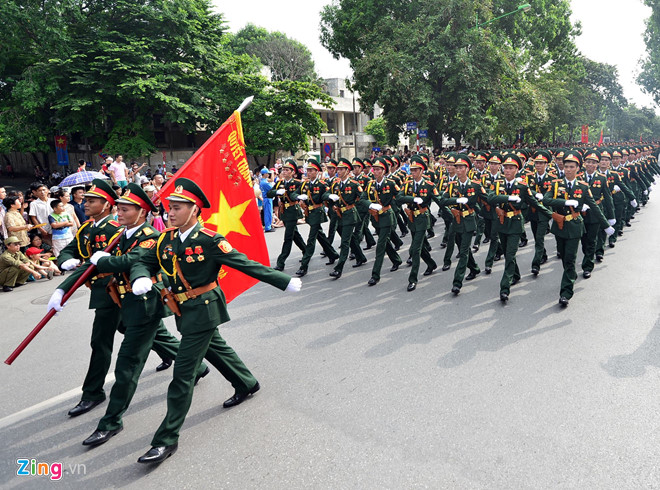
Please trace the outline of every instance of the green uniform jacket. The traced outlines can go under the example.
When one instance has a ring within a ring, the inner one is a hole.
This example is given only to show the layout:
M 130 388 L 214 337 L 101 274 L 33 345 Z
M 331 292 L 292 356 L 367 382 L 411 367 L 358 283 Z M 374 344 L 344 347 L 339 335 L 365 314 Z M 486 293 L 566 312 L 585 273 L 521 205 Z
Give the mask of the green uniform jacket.
M 624 183 L 621 172 L 609 169 L 605 173 L 607 178 L 608 186 L 611 192 L 612 198 L 614 203 L 620 204 L 627 200 L 630 201 L 636 198 L 628 186 Z M 621 189 L 617 191 L 613 188 L 616 185 Z
M 29 260 L 23 253 L 19 251 L 13 254 L 7 250 L 0 255 L 0 272 L 11 267 L 19 267 L 23 264 L 30 264 Z
M 615 219 L 614 205 L 613 204 L 612 196 L 607 184 L 608 180 L 606 175 L 597 171 L 596 171 L 589 186 L 593 199 L 599 207 L 601 211 L 607 219 Z M 590 209 L 585 213 L 583 213 L 585 223 L 587 224 L 598 223 L 600 220 L 596 213 L 595 213 Z M 586 184 L 586 173 L 580 177 Z
M 266 197 L 270 198 L 278 197 L 285 208 L 279 217 L 282 221 L 287 222 L 296 221 L 304 216 L 298 203 L 297 199 L 301 182 L 296 179 L 291 179 L 290 181 L 278 180 L 276 184 L 268 192 Z M 284 189 L 286 193 L 278 196 L 276 192 L 280 189 Z
M 416 192 L 414 182 L 411 177 L 404 183 L 402 188 L 395 199 L 399 205 L 406 204 L 408 208 L 414 212 L 413 223 L 416 229 L 422 229 L 426 230 L 430 225 L 430 221 L 428 208 L 433 201 L 438 197 L 438 193 L 437 189 L 433 183 L 423 178 Z M 417 204 L 413 202 L 416 197 L 422 198 L 422 204 Z
M 522 213 L 517 213 L 526 205 L 534 207 L 539 213 L 549 219 L 552 213 L 540 203 L 535 198 L 528 186 L 521 182 L 514 180 L 511 191 L 507 193 L 506 180 L 502 178 L 494 181 L 489 189 L 488 202 L 493 208 L 496 206 L 508 213 L 514 213 L 509 217 L 505 217 L 502 224 L 495 210 L 494 218 L 496 225 L 495 230 L 500 233 L 509 234 L 522 234 L 524 230 L 524 219 Z M 518 195 L 522 201 L 516 203 L 508 200 L 510 195 Z
M 557 222 L 553 220 L 551 232 L 559 237 L 568 239 L 581 237 L 585 231 L 583 218 L 579 212 L 585 203 L 589 206 L 590 210 L 593 210 L 603 229 L 609 227 L 607 220 L 594 200 L 586 182 L 575 180 L 575 184 L 569 192 L 566 188 L 566 182 L 565 178 L 561 178 L 554 181 L 551 190 L 544 195 L 543 203 L 551 207 L 558 213 L 565 216 L 571 215 L 572 208 L 565 206 L 566 200 L 576 200 L 579 205 L 572 210 L 578 212 L 577 218 L 570 221 L 565 221 L 563 228 L 560 230 Z
M 113 220 L 109 216 L 104 218 L 94 227 L 94 220 L 89 220 L 82 224 L 73 240 L 63 249 L 58 257 L 58 266 L 67 260 L 73 258 L 84 261 L 90 257 L 94 252 L 103 250 L 120 230 L 121 226 L 118 222 Z M 91 290 L 89 308 L 93 309 L 114 307 L 114 303 L 105 290 L 111 279 L 110 275 L 102 278 L 94 275 L 90 280 L 90 286 Z M 71 288 L 79 276 L 86 268 L 84 263 L 64 280 L 58 287 L 66 292 Z
M 160 232 L 145 223 L 128 239 L 124 233 L 118 245 L 113 252 L 113 257 L 102 257 L 97 264 L 98 272 L 103 273 L 113 272 L 119 288 L 130 286 L 130 276 L 131 266 L 138 261 L 151 250 L 155 248 Z M 119 292 L 121 301 L 122 321 L 125 327 L 142 324 L 148 319 L 163 318 L 172 313 L 161 302 L 159 292 L 164 285 L 159 280 L 146 295 L 137 296 L 130 292 Z
M 546 168 L 545 174 L 541 177 L 535 172 L 527 172 L 524 177 L 524 181 L 534 196 L 539 193 L 543 195 L 550 190 L 552 183 L 556 177 L 553 173 L 548 172 Z M 539 221 L 540 216 L 535 207 L 530 206 L 525 218 L 529 221 Z
M 172 228 L 163 231 L 156 247 L 149 249 L 138 261 L 132 264 L 130 278 L 131 282 L 140 277 L 153 277 L 161 270 L 168 276 L 173 293 L 182 293 L 187 289 L 174 269 L 174 264 L 193 289 L 205 286 L 217 280 L 222 267 L 227 266 L 285 291 L 291 277 L 250 259 L 243 254 L 234 249 L 224 237 L 203 227 L 198 222 L 184 241 L 180 241 L 178 229 Z M 177 328 L 183 334 L 198 332 L 211 329 L 230 320 L 224 294 L 219 286 L 180 304 L 181 316 L 176 317 Z
M 378 221 L 375 221 L 375 226 L 379 229 L 383 227 L 391 227 L 396 226 L 396 218 L 393 210 L 391 206 L 395 203 L 396 196 L 399 190 L 399 188 L 394 180 L 386 177 L 382 181 L 379 191 L 377 181 L 372 180 L 368 183 L 361 200 L 367 203 L 375 203 L 383 206 L 383 210 L 378 212 Z
M 357 181 L 348 178 L 344 185 L 338 178 L 331 185 L 330 193 L 339 196 L 339 200 L 333 203 L 334 208 L 341 213 L 340 224 L 349 226 L 356 224 L 359 220 L 358 210 L 356 208 L 359 203 L 363 190 Z M 351 207 L 350 210 L 346 208 Z
M 461 191 L 461 183 L 457 180 L 452 182 L 447 186 L 447 190 L 443 193 L 438 202 L 440 206 L 447 206 L 451 209 L 456 209 L 461 213 L 460 222 L 459 224 L 456 217 L 452 211 L 454 229 L 456 233 L 470 233 L 476 231 L 477 227 L 476 213 L 475 208 L 479 199 L 486 200 L 487 196 L 485 191 L 479 182 L 473 182 L 468 178 L 465 185 L 465 192 Z M 469 200 L 467 204 L 457 204 L 456 200 L 461 197 L 465 197 Z
M 329 187 L 326 182 L 318 178 L 315 182 L 303 181 L 299 190 L 299 194 L 306 194 L 308 197 L 306 201 L 303 201 L 303 205 L 307 205 L 309 213 L 306 219 L 307 224 L 314 225 L 327 222 L 328 218 L 324 209 L 324 202 L 329 194 Z

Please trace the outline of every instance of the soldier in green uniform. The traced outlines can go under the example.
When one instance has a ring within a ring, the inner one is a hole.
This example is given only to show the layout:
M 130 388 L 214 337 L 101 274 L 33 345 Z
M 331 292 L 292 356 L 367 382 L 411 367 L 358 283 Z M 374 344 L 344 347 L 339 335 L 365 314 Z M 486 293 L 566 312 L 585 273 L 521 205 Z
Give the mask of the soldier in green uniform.
M 369 228 L 369 216 L 368 209 L 363 206 L 357 207 L 360 223 L 356 228 L 357 240 L 360 245 L 364 237 L 366 245 L 363 250 L 368 250 L 375 246 L 376 242 Z M 355 158 L 352 163 L 354 177 L 353 178 L 359 184 L 362 189 L 365 189 L 368 182 L 372 180 L 370 176 L 364 173 L 365 164 L 360 158 Z
M 435 186 L 423 178 L 423 173 L 426 169 L 426 164 L 422 158 L 416 155 L 411 160 L 410 170 L 412 176 L 403 186 L 397 197 L 398 204 L 407 206 L 406 213 L 409 219 L 409 225 L 412 236 L 412 241 L 410 247 L 410 253 L 412 264 L 407 291 L 415 291 L 417 282 L 420 260 L 424 260 L 427 266 L 424 275 L 429 276 L 438 266 L 430 255 L 426 232 L 430 225 L 428 206 L 438 194 Z
M 210 203 L 200 188 L 192 180 L 182 178 L 175 180 L 175 191 L 166 198 L 170 201 L 169 219 L 174 228 L 164 230 L 155 246 L 131 266 L 132 294 L 144 294 L 144 285 L 160 271 L 169 277 L 172 295 L 167 299 L 177 303 L 180 315 L 175 317 L 178 330 L 181 334 L 181 344 L 175 360 L 173 378 L 168 388 L 167 413 L 152 440 L 152 448 L 137 460 L 141 463 L 159 463 L 177 451 L 179 433 L 191 404 L 196 373 L 204 357 L 230 381 L 236 390 L 234 395 L 223 403 L 224 407 L 235 406 L 260 389 L 259 384 L 231 347 L 219 335 L 217 326 L 230 320 L 224 295 L 217 282 L 220 269 L 225 265 L 283 290 L 294 292 L 300 290 L 301 281 L 251 260 L 233 248 L 225 237 L 203 227 L 197 219 L 202 208 L 210 207 Z
M 547 167 L 552 158 L 551 154 L 546 150 L 537 150 L 534 155 L 534 163 L 535 171 L 531 173 L 527 173 L 525 178 L 527 185 L 538 201 L 542 201 L 544 195 L 550 188 L 553 181 L 556 177 L 548 171 Z M 535 276 L 539 274 L 541 267 L 548 259 L 547 252 L 545 248 L 545 236 L 549 227 L 548 219 L 540 214 L 534 206 L 529 207 L 527 216 L 535 242 L 535 251 L 531 266 L 531 273 Z
M 328 232 L 327 238 L 329 243 L 332 244 L 336 233 L 337 234 L 339 217 L 334 210 L 333 206 L 326 201 L 328 210 L 327 214 L 329 219 Z M 331 158 L 326 164 L 326 169 L 329 177 L 324 181 L 330 190 L 332 186 L 338 179 L 336 174 L 337 170 L 337 161 Z M 327 265 L 333 264 L 335 260 L 331 260 Z
M 484 273 L 491 274 L 494 261 L 500 260 L 503 253 L 496 229 L 496 222 L 497 218 L 495 210 L 486 200 L 482 204 L 482 212 L 484 213 L 485 229 L 484 233 L 485 237 L 483 243 L 489 243 L 485 264 Z M 490 189 L 495 181 L 502 178 L 500 169 L 503 158 L 500 152 L 493 152 L 489 158 L 487 175 L 482 182 L 482 186 L 486 189 Z
M 518 282 L 521 277 L 516 260 L 516 254 L 519 247 L 520 237 L 524 229 L 524 220 L 521 209 L 523 202 L 536 208 L 539 213 L 549 219 L 552 215 L 543 205 L 539 203 L 526 185 L 516 179 L 516 175 L 523 162 L 516 153 L 507 153 L 502 164 L 504 174 L 504 178 L 495 180 L 491 185 L 488 198 L 488 203 L 495 208 L 497 218 L 494 222 L 505 256 L 505 269 L 500 284 L 500 301 L 505 302 L 509 301 L 510 287 Z
M 341 277 L 344 265 L 349 256 L 349 248 L 355 256 L 356 264 L 352 267 L 358 267 L 368 262 L 360 247 L 360 243 L 357 239 L 357 233 L 361 223 L 356 206 L 359 202 L 363 190 L 357 181 L 350 178 L 350 173 L 352 169 L 352 165 L 347 159 L 341 158 L 337 166 L 338 181 L 334 182 L 331 188 L 331 192 L 327 197 L 333 202 L 334 210 L 339 217 L 341 229 L 341 243 L 339 260 L 335 265 L 334 270 L 328 275 L 336 279 Z
M 487 181 L 488 171 L 486 165 L 490 156 L 489 152 L 483 152 L 481 151 L 476 153 L 474 167 L 470 173 L 470 180 L 477 182 L 483 187 L 485 181 Z M 475 208 L 477 223 L 477 228 L 474 240 L 473 251 L 478 252 L 481 242 L 486 230 L 485 227 L 486 224 L 485 217 L 488 213 L 484 208 L 482 199 L 479 199 Z
M 564 153 L 564 178 L 555 179 L 551 188 L 544 196 L 543 203 L 551 207 L 556 211 L 552 215 L 554 221 L 551 230 L 557 240 L 558 252 L 561 256 L 564 271 L 561 283 L 559 304 L 563 307 L 567 306 L 573 295 L 574 284 L 577 277 L 576 268 L 576 259 L 578 246 L 585 230 L 583 218 L 580 212 L 585 204 L 596 214 L 598 220 L 608 235 L 614 233 L 614 229 L 609 224 L 592 197 L 588 184 L 581 182 L 576 178 L 577 172 L 582 163 L 582 157 L 580 153 L 572 149 Z
M 588 183 L 593 199 L 611 227 L 616 223 L 612 198 L 608 188 L 606 175 L 597 171 L 601 156 L 599 150 L 588 150 L 584 157 L 585 173 L 580 176 L 580 181 Z M 585 231 L 581 239 L 583 256 L 582 265 L 583 277 L 588 280 L 594 268 L 594 259 L 598 245 L 599 237 L 602 231 L 601 223 L 598 215 L 585 204 L 582 210 L 582 214 L 584 219 Z
M 125 230 L 117 247 L 112 254 L 102 251 L 95 252 L 87 263 L 74 271 L 72 276 L 74 280 L 91 264 L 96 265 L 100 273 L 114 272 L 114 278 L 108 286 L 109 295 L 121 309 L 121 323 L 124 335 L 115 366 L 115 383 L 112 388 L 106 413 L 99 423 L 95 432 L 82 443 L 91 446 L 101 445 L 123 429 L 122 416 L 127 409 L 134 394 L 142 371 L 150 350 L 156 341 L 171 360 L 176 357 L 179 341 L 167 331 L 161 319 L 169 314 L 165 310 L 159 298 L 159 289 L 162 289 L 162 283 L 154 277 L 154 287 L 149 289 L 145 294 L 138 296 L 131 294 L 131 287 L 128 277 L 131 265 L 150 249 L 155 247 L 159 232 L 145 223 L 148 212 L 156 212 L 157 208 L 138 184 L 128 183 L 123 196 L 116 201 L 118 209 L 118 220 Z M 209 369 L 203 363 L 198 370 L 197 380 L 209 373 Z M 63 308 L 58 304 L 53 306 L 58 312 Z
M 454 162 L 457 178 L 456 185 L 452 185 L 440 198 L 439 204 L 450 208 L 453 218 L 454 231 L 459 249 L 459 259 L 453 280 L 452 293 L 456 295 L 460 292 L 464 279 L 470 281 L 481 272 L 474 258 L 470 247 L 472 238 L 477 228 L 475 207 L 479 198 L 486 195 L 480 183 L 476 183 L 466 177 L 470 164 L 470 159 L 462 155 L 457 155 Z M 470 268 L 470 273 L 465 277 L 466 268 Z
M 299 189 L 301 182 L 293 177 L 297 174 L 297 167 L 292 160 L 287 160 L 283 165 L 281 171 L 282 177 L 267 194 L 268 199 L 278 196 L 280 200 L 280 208 L 279 217 L 283 222 L 285 226 L 285 230 L 284 239 L 280 255 L 278 257 L 274 269 L 278 271 L 284 270 L 286 260 L 290 254 L 292 246 L 294 242 L 304 254 L 307 245 L 297 229 L 297 221 L 304 216 L 298 202 Z
M 321 166 L 314 160 L 309 160 L 307 168 L 308 180 L 301 183 L 298 198 L 305 212 L 306 222 L 310 227 L 307 243 L 300 267 L 296 274 L 297 276 L 302 277 L 307 274 L 308 266 L 314 252 L 317 239 L 327 257 L 332 264 L 339 256 L 326 237 L 321 227 L 328 219 L 324 209 L 324 202 L 329 194 L 329 187 L 319 176 L 322 171 Z
M 617 148 L 612 151 L 612 157 L 611 168 L 606 171 L 608 179 L 608 184 L 611 190 L 615 210 L 616 228 L 616 233 L 609 236 L 608 243 L 610 248 L 614 248 L 617 237 L 623 235 L 623 228 L 626 222 L 628 203 L 632 207 L 636 208 L 637 204 L 634 194 L 630 188 L 629 173 L 627 169 L 622 165 L 623 154 L 621 149 Z
M 369 212 L 373 216 L 378 234 L 378 239 L 376 247 L 376 254 L 371 276 L 368 282 L 369 287 L 379 283 L 383 260 L 386 253 L 392 262 L 392 272 L 397 270 L 401 264 L 402 260 L 392 244 L 391 239 L 396 224 L 395 216 L 392 207 L 399 189 L 393 179 L 384 178 L 388 171 L 388 165 L 386 160 L 381 157 L 374 162 L 372 168 L 374 179 L 368 182 L 361 199 L 369 203 Z
M 80 402 L 68 412 L 68 416 L 77 416 L 87 412 L 104 401 L 106 397 L 103 387 L 111 361 L 115 332 L 118 330 L 123 333 L 124 327 L 121 322 L 120 309 L 105 290 L 112 279 L 112 273 L 98 273 L 89 280 L 90 294 L 89 308 L 95 310 L 90 343 L 92 350 L 88 371 L 82 386 L 83 393 Z M 58 257 L 58 264 L 62 270 L 73 270 L 89 258 L 94 252 L 103 250 L 115 236 L 123 230 L 118 222 L 110 219 L 110 212 L 118 197 L 106 180 L 94 179 L 91 187 L 85 194 L 85 215 L 92 217 L 80 227 L 73 241 L 63 249 Z M 168 334 L 153 342 L 153 350 L 163 359 L 171 358 L 176 352 L 177 341 L 174 337 Z M 53 294 L 49 302 L 49 309 L 59 307 L 64 293 L 72 287 L 80 273 L 75 273 L 68 276 Z

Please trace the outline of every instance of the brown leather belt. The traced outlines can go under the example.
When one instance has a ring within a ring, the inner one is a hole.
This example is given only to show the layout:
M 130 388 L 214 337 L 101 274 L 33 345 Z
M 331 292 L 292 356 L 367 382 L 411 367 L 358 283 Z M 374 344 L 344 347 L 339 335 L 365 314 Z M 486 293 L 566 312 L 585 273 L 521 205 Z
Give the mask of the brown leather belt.
M 284 203 L 284 205 L 285 209 L 291 207 L 291 206 L 295 206 L 297 203 L 293 202 L 295 203 Z
M 117 288 L 120 294 L 126 294 L 132 292 L 132 288 L 131 284 L 127 282 L 127 284 L 125 285 L 117 285 Z M 162 276 L 161 278 L 160 276 L 158 280 L 156 277 L 151 277 L 152 284 L 156 284 L 159 280 L 162 280 Z
M 190 299 L 193 299 L 197 297 L 202 294 L 215 289 L 218 285 L 217 280 L 204 286 L 188 290 L 182 293 L 176 293 L 175 296 L 177 300 L 180 304 Z
M 386 206 L 382 207 L 382 209 L 378 211 L 378 214 L 382 214 L 390 210 L 391 209 L 391 205 Z
M 308 205 L 308 208 L 310 211 L 321 207 L 323 206 L 323 203 L 319 203 L 321 204 L 316 204 Z
M 113 273 L 101 273 L 91 278 L 92 281 L 98 280 L 109 276 L 113 275 Z
M 339 208 L 342 213 L 354 208 L 355 206 L 353 203 L 352 205 L 344 206 Z
M 516 210 L 514 211 L 510 211 L 506 213 L 506 217 L 508 218 L 512 218 L 513 217 L 521 214 L 521 212 L 520 210 Z
M 421 207 L 417 210 L 413 211 L 413 216 L 415 216 L 415 217 L 421 214 L 426 212 L 428 208 L 425 208 Z

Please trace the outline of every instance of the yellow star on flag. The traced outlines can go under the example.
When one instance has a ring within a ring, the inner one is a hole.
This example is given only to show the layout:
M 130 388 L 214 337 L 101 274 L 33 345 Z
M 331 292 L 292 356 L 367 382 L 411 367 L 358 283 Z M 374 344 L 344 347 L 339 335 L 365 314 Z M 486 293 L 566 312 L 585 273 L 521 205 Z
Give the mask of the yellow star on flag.
M 215 225 L 219 234 L 226 236 L 232 231 L 246 236 L 250 236 L 243 224 L 241 219 L 245 211 L 251 200 L 246 201 L 232 208 L 221 190 L 219 198 L 218 210 L 210 216 L 206 223 Z
M 58 140 L 58 144 L 61 145 L 63 145 L 65 140 L 63 138 L 59 138 Z

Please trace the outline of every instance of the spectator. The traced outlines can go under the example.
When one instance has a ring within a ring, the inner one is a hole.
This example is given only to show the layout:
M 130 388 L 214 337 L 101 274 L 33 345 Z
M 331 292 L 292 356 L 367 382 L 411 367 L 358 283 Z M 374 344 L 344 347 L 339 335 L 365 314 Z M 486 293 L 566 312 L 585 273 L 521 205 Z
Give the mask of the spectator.
M 20 246 L 18 238 L 14 236 L 11 236 L 4 241 L 7 250 L 0 255 L 0 284 L 4 292 L 12 292 L 14 287 L 18 287 L 24 285 L 31 273 L 36 277 L 42 277 L 40 273 L 33 269 L 29 260 L 20 250 Z
M 108 167 L 112 181 L 116 184 L 122 189 L 128 184 L 128 180 L 129 176 L 127 167 L 123 161 L 122 155 L 118 155 L 116 160 L 113 163 L 110 157 L 106 160 L 107 164 L 109 159 L 110 163 Z
M 29 242 L 27 231 L 32 228 L 32 225 L 27 224 L 21 212 L 23 204 L 19 197 L 20 196 L 13 195 L 3 199 L 3 204 L 7 210 L 4 219 L 4 223 L 8 234 L 8 238 L 15 237 L 18 239 L 19 247 L 26 248 Z
M 0 187 L 0 239 L 4 244 L 4 240 L 8 237 L 7 232 L 6 226 L 4 220 L 7 210 L 3 203 L 4 199 L 8 196 L 4 187 Z
M 78 160 L 78 165 L 77 172 L 87 171 L 86 170 L 86 163 L 83 159 L 79 159 L 81 160 Z
M 30 203 L 28 215 L 31 223 L 36 226 L 36 225 L 45 223 L 46 225 L 38 229 L 45 243 L 51 243 L 52 235 L 51 237 L 52 230 L 48 222 L 48 217 L 52 210 L 49 203 L 52 199 L 48 198 L 49 189 L 43 183 L 37 183 L 33 185 L 33 193 L 37 198 Z
M 273 186 L 273 175 L 264 167 L 260 172 L 261 177 L 259 183 L 263 201 L 263 214 L 264 232 L 270 232 L 275 231 L 272 229 L 273 219 L 273 199 L 267 197 L 267 192 L 271 190 Z
M 84 187 L 76 187 L 72 189 L 72 199 L 71 203 L 74 209 L 74 211 L 79 223 L 84 223 L 89 218 L 85 215 L 84 204 L 85 203 L 84 196 L 85 191 Z
M 152 176 L 151 169 L 149 168 L 147 168 L 146 172 L 145 170 L 145 175 L 147 178 L 147 179 L 151 180 Z
M 164 183 L 164 177 L 160 174 L 156 174 L 153 179 L 153 183 L 155 190 L 156 193 L 160 192 L 161 188 Z
M 52 228 L 52 237 L 53 253 L 56 258 L 62 249 L 68 245 L 73 239 L 72 227 L 75 226 L 73 219 L 69 214 L 65 212 L 65 207 L 63 202 L 56 198 L 49 203 L 53 211 L 49 216 L 48 221 Z
M 43 275 L 45 274 L 49 280 L 55 275 L 61 275 L 61 273 L 55 262 L 44 258 L 42 254 L 43 250 L 35 247 L 30 247 L 26 250 L 25 254 L 31 263 L 31 267 L 39 272 Z
M 65 213 L 69 215 L 74 223 L 74 225 L 71 230 L 74 236 L 75 235 L 81 223 L 77 218 L 75 209 L 71 202 L 70 193 L 67 189 L 61 189 L 56 193 L 55 197 L 63 202 L 64 206 Z
M 52 251 L 52 247 L 47 244 L 44 244 L 39 235 L 33 231 L 28 233 L 29 241 L 29 247 L 33 247 L 42 250 L 41 256 L 46 259 L 50 259 L 53 255 Z
M 137 162 L 132 162 L 131 164 L 131 168 L 129 171 L 129 178 L 131 182 L 139 184 L 141 183 L 141 177 L 140 170 L 146 166 L 146 163 L 142 163 L 140 166 Z

